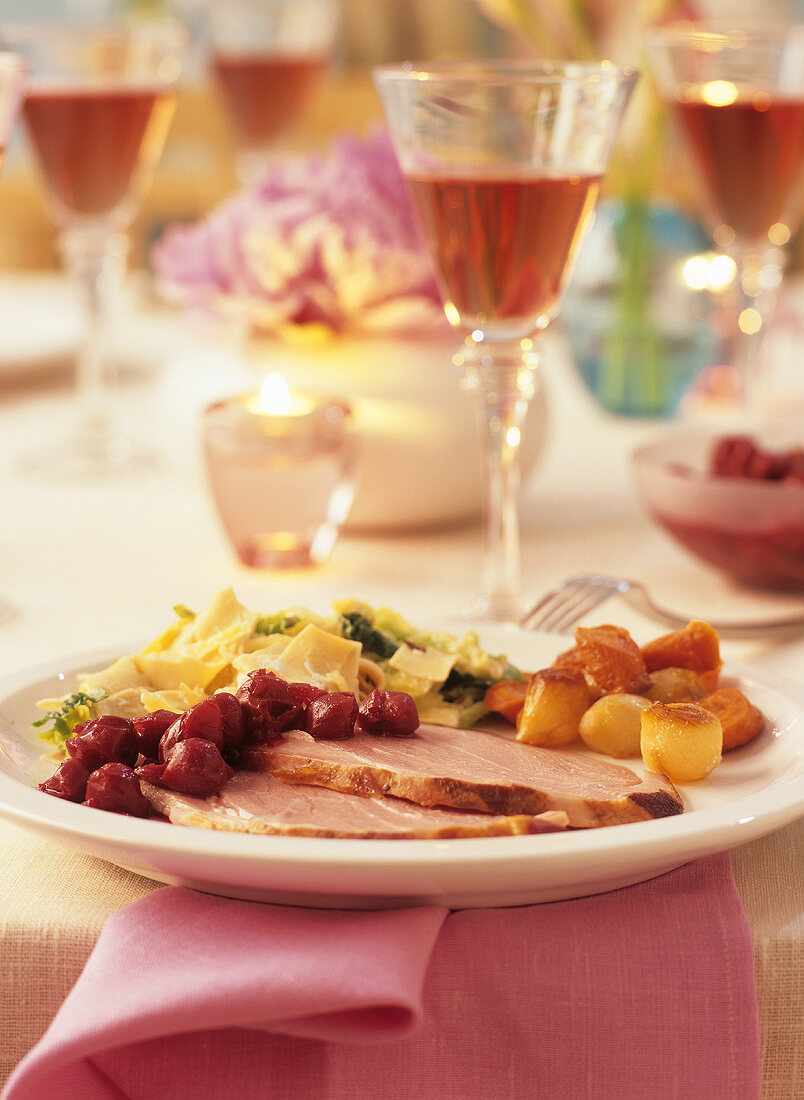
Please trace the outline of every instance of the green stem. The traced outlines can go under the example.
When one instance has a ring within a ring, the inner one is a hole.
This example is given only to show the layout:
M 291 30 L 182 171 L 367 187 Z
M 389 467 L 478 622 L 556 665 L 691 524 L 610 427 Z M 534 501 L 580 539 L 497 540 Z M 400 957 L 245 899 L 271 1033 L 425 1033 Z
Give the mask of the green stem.
M 612 324 L 605 339 L 602 356 L 603 375 L 601 396 L 605 407 L 654 414 L 662 411 L 666 398 L 665 362 L 664 349 L 653 316 L 651 271 L 654 257 L 654 247 L 649 204 L 645 197 L 633 195 L 624 198 L 623 216 L 617 228 L 617 240 L 621 264 Z M 633 354 L 638 347 L 638 358 Z

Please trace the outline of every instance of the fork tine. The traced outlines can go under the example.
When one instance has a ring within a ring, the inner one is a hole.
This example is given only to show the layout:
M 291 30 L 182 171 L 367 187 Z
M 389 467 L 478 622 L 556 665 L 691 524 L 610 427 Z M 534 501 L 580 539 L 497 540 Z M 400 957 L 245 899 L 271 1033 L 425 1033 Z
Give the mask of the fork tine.
M 561 584 L 545 593 L 520 619 L 520 625 L 525 626 L 532 620 L 538 619 L 541 611 L 547 613 L 548 605 L 552 605 L 556 601 L 562 601 L 567 590 L 577 585 L 579 576 L 573 576 L 564 580 Z
M 565 608 L 573 603 L 587 588 L 589 578 L 585 575 L 576 575 L 567 579 L 555 589 L 545 594 L 520 621 L 521 626 L 531 629 L 551 630 L 550 624 L 556 615 L 561 616 Z
M 561 633 L 613 595 L 628 592 L 633 582 L 603 574 L 580 573 L 572 576 L 541 598 L 520 621 L 520 625 L 529 629 L 538 629 L 554 633 Z
M 519 620 L 519 625 L 524 628 L 538 628 L 542 620 L 551 613 L 554 608 L 562 605 L 565 598 L 565 594 L 572 578 L 570 578 L 557 587 L 546 592 Z
M 612 596 L 616 594 L 617 589 L 613 587 L 604 587 L 591 583 L 586 592 L 584 600 L 567 609 L 567 614 L 555 621 L 552 627 L 552 632 L 562 632 L 575 623 Z
M 560 633 L 564 626 L 575 622 L 583 613 L 583 609 L 588 599 L 598 590 L 587 583 L 578 586 L 574 591 L 566 593 L 564 600 L 552 608 L 550 614 L 543 617 L 538 628 L 551 633 Z

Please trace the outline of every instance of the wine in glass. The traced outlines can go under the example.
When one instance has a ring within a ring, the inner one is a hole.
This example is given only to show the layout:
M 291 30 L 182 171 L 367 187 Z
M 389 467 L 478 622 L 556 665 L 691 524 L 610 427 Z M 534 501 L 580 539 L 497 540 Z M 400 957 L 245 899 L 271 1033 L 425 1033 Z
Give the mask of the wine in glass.
M 210 0 L 208 11 L 210 38 L 210 65 L 239 149 L 238 172 L 245 183 L 254 180 L 264 170 L 277 143 L 298 120 L 329 65 L 338 21 L 338 0 Z
M 637 73 L 608 63 L 518 62 L 468 62 L 379 68 L 375 77 L 396 148 L 430 252 L 449 322 L 466 336 L 463 348 L 455 357 L 481 409 L 486 459 L 484 559 L 481 593 L 474 612 L 481 617 L 512 622 L 521 614 L 518 497 L 520 475 L 518 453 L 526 410 L 539 390 L 536 336 L 557 315 L 562 290 L 584 231 L 590 222 L 603 175 Z
M 740 403 L 745 413 L 755 412 L 757 389 L 756 369 L 758 349 L 765 330 L 768 298 L 781 284 L 784 262 L 783 248 L 798 224 L 801 202 L 800 183 L 804 158 L 804 25 L 752 26 L 686 23 L 663 26 L 650 31 L 648 47 L 660 92 L 671 107 L 700 183 L 702 204 L 716 245 L 734 259 L 737 268 L 735 308 L 730 313 L 727 343 L 728 364 L 735 370 Z
M 0 165 L 1 167 L 10 134 L 19 106 L 22 94 L 27 70 L 22 59 L 9 52 L 0 52 Z M 14 609 L 0 597 L 0 623 L 13 617 Z
M 81 289 L 86 313 L 85 333 L 77 358 L 77 402 L 69 436 L 51 449 L 42 448 L 26 460 L 26 468 L 48 477 L 78 480 L 138 469 L 151 463 L 151 455 L 137 447 L 116 422 L 110 399 L 109 367 L 105 354 L 107 319 L 125 270 L 129 228 L 159 159 L 175 108 L 175 93 L 185 41 L 184 30 L 173 24 L 146 24 L 123 28 L 30 24 L 0 28 L 0 40 L 27 59 L 31 73 L 23 105 L 23 118 L 43 177 L 65 267 Z

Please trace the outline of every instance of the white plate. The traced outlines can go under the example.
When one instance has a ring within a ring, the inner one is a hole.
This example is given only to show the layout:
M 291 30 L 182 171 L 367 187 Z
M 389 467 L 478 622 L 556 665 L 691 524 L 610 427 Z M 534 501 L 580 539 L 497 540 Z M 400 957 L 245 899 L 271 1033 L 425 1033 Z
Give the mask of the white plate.
M 35 790 L 26 776 L 42 746 L 30 728 L 36 698 L 62 694 L 72 686 L 74 673 L 105 665 L 115 654 L 105 653 L 0 678 L 0 814 L 11 821 L 153 879 L 235 897 L 318 907 L 369 908 L 438 904 L 456 908 L 521 905 L 599 893 L 653 877 L 693 859 L 740 845 L 774 830 L 804 814 L 804 687 L 734 664 L 726 670 L 767 716 L 767 729 L 754 742 L 731 753 L 707 780 L 680 788 L 688 812 L 672 818 L 562 834 L 447 840 L 351 840 L 257 836 L 199 830 L 115 815 L 64 802 Z M 483 631 L 484 644 L 527 668 L 543 667 L 562 646 L 560 638 L 491 627 Z

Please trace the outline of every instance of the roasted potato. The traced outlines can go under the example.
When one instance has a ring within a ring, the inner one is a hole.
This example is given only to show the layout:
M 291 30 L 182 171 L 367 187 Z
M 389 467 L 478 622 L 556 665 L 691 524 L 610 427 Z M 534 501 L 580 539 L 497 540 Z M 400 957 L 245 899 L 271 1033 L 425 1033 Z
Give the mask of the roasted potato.
M 622 758 L 640 755 L 642 712 L 651 704 L 644 696 L 627 693 L 615 693 L 601 696 L 583 715 L 579 724 L 580 737 L 587 746 L 595 751 Z
M 700 699 L 708 693 L 695 672 L 691 669 L 668 667 L 650 673 L 650 687 L 643 693 L 647 699 L 666 703 L 694 701 Z
M 641 715 L 641 751 L 644 763 L 648 769 L 661 773 L 676 782 L 689 782 L 703 779 L 722 759 L 723 734 L 720 720 L 711 712 L 698 703 L 690 702 L 669 703 L 653 702 Z
M 579 672 L 548 668 L 535 673 L 528 686 L 523 707 L 517 721 L 516 740 L 537 745 L 554 747 L 568 744 L 578 736 L 579 721 L 594 699 L 584 676 Z

